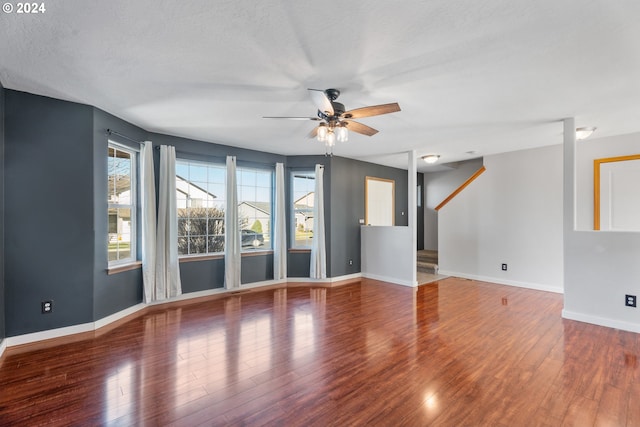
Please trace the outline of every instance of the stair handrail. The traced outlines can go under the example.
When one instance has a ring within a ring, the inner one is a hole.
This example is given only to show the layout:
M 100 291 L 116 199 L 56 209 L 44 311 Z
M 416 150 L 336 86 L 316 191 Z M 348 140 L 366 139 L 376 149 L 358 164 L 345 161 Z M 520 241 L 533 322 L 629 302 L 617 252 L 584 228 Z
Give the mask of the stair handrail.
M 435 211 L 438 211 L 448 203 L 458 194 L 471 183 L 487 169 L 483 166 L 477 171 L 462 184 L 447 197 L 437 206 L 435 207 Z

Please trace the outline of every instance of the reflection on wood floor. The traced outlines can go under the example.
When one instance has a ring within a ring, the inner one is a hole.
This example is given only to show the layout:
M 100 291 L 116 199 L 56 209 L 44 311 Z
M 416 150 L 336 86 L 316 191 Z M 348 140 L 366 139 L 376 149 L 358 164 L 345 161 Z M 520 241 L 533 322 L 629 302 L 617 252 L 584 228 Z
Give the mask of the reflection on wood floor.
M 157 308 L 92 338 L 29 351 L 9 349 L 0 362 L 0 425 L 134 425 L 421 426 L 547 426 L 640 425 L 640 370 L 637 359 L 640 348 L 640 335 L 561 319 L 562 295 L 453 278 L 449 278 L 414 289 L 368 280 L 335 288 L 289 288 L 248 293 L 166 309 Z
M 421 285 L 434 282 L 437 281 L 442 280 L 448 277 L 449 276 L 438 274 L 427 273 L 419 271 L 417 273 L 417 282 L 420 286 Z

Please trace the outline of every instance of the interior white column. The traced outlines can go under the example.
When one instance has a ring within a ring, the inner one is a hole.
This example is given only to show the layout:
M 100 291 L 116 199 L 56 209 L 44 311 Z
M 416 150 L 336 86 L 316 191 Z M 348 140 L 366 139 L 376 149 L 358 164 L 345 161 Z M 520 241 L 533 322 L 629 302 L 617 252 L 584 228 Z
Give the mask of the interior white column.
M 410 253 L 412 254 L 411 265 L 412 266 L 411 281 L 415 287 L 418 285 L 417 280 L 417 175 L 416 150 L 408 151 L 408 226 L 410 230 L 411 241 L 407 243 L 411 245 Z
M 575 229 L 576 221 L 576 215 L 575 208 L 576 204 L 575 177 L 575 162 L 576 134 L 575 118 L 572 117 L 563 119 L 563 161 L 564 165 L 563 179 L 564 201 L 564 238 L 567 239 L 567 232 L 571 232 Z M 565 252 L 565 257 L 568 255 Z

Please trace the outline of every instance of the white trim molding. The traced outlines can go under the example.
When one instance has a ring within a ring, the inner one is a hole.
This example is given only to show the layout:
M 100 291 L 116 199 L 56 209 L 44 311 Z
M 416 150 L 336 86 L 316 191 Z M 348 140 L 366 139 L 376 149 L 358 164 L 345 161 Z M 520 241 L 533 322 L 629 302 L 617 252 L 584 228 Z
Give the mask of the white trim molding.
M 468 279 L 486 282 L 495 284 L 511 286 L 529 289 L 563 294 L 564 292 L 562 285 L 558 286 L 551 286 L 551 285 L 517 281 L 511 280 L 506 280 L 492 277 L 477 275 L 473 275 L 451 271 L 439 270 L 438 274 L 454 277 L 458 277 Z
M 359 273 L 348 275 L 323 279 L 297 278 L 290 278 L 283 280 L 270 280 L 241 285 L 241 288 L 229 289 L 219 288 L 182 294 L 173 298 L 161 301 L 156 301 L 146 304 L 142 302 L 107 316 L 96 321 L 82 324 L 8 337 L 0 342 L 0 357 L 6 348 L 82 333 L 97 331 L 127 317 L 151 307 L 218 295 L 232 294 L 253 289 L 262 289 L 266 290 L 271 287 L 286 287 L 288 283 L 334 283 L 359 279 L 363 276 Z
M 330 277 L 323 279 L 314 279 L 306 277 L 288 277 L 286 281 L 289 283 L 333 283 L 345 281 L 350 280 L 361 279 L 359 278 L 365 277 L 360 273 L 355 273 L 353 274 L 334 277 Z
M 5 338 L 7 348 L 8 347 L 12 347 L 56 338 L 88 332 L 93 332 L 95 329 L 95 323 L 87 323 L 42 331 L 20 335 Z
M 636 323 L 633 323 L 585 314 L 562 309 L 562 317 L 565 319 L 578 321 L 595 325 L 617 329 L 636 333 L 640 333 L 640 325 Z
M 410 287 L 418 287 L 418 281 L 413 282 L 409 281 L 401 280 L 397 278 L 384 276 L 368 273 L 363 275 L 363 277 L 367 278 L 381 281 L 394 284 Z
M 98 320 L 93 323 L 93 330 L 96 330 L 113 323 L 146 308 L 148 305 L 143 303 L 139 303 L 139 304 L 132 306 Z

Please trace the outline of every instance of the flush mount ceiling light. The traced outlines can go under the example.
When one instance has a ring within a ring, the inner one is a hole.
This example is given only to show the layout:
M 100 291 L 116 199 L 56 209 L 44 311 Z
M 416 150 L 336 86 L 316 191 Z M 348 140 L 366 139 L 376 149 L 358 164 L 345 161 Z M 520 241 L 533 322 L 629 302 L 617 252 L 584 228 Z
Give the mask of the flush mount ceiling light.
M 598 128 L 594 127 L 581 127 L 576 129 L 576 139 L 578 140 L 582 140 L 587 138 L 593 134 L 593 132 Z
M 429 154 L 431 155 L 426 155 L 421 158 L 428 164 L 431 164 L 436 163 L 439 159 L 440 155 L 434 154 Z

